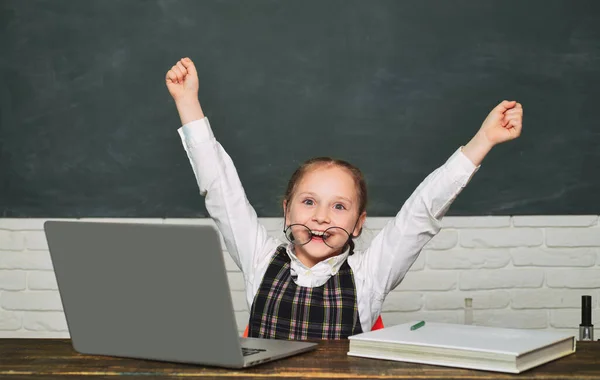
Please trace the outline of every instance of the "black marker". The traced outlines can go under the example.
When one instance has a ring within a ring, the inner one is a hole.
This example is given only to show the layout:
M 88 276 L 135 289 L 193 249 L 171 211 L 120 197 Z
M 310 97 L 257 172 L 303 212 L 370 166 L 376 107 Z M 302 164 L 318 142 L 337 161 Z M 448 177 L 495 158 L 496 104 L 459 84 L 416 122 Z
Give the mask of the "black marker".
M 593 329 L 592 318 L 591 311 L 592 313 L 591 300 L 591 295 L 582 295 L 582 316 L 581 323 L 579 327 L 579 341 L 593 341 Z

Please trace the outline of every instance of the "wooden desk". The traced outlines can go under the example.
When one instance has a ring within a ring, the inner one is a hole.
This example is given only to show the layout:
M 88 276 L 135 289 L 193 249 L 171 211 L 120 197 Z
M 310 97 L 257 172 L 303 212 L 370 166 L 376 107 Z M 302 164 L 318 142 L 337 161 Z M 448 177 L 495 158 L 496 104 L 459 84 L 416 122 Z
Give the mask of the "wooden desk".
M 600 342 L 578 342 L 576 353 L 517 375 L 425 365 L 351 357 L 347 357 L 348 341 L 323 341 L 317 350 L 243 370 L 231 370 L 183 364 L 120 358 L 82 355 L 74 351 L 69 340 L 63 339 L 0 339 L 0 379 L 46 378 L 77 379 L 81 378 L 106 379 L 116 379 L 119 375 L 131 379 L 211 378 L 222 379 L 297 379 L 304 378 L 339 379 L 487 379 L 506 378 L 537 379 L 600 379 Z

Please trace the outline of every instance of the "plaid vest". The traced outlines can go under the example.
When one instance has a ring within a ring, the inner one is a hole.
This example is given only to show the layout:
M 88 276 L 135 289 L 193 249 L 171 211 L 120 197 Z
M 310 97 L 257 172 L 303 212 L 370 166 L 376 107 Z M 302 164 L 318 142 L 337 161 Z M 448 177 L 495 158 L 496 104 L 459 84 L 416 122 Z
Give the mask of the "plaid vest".
M 330 278 L 326 283 L 319 287 L 304 287 L 296 285 L 292 278 L 290 268 L 290 260 L 284 245 L 278 247 L 271 260 L 252 305 L 248 333 L 248 337 L 254 337 L 293 340 L 320 339 L 345 339 L 349 336 L 362 332 L 357 306 L 356 291 L 352 270 L 346 260 L 342 265 L 338 273 Z

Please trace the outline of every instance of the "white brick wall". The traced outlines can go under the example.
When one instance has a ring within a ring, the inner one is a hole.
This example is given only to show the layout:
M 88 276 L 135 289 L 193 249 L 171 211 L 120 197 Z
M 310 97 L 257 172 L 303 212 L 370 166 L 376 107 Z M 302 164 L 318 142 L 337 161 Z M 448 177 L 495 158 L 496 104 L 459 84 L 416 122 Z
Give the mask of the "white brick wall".
M 600 228 L 598 215 L 583 216 L 447 217 L 442 222 L 443 229 L 425 248 L 399 287 L 389 295 L 384 304 L 382 317 L 386 326 L 416 319 L 462 323 L 464 298 L 472 297 L 474 323 L 484 325 L 565 331 L 577 335 L 581 316 L 581 295 L 592 295 L 594 324 L 600 327 Z M 0 219 L 0 337 L 68 337 L 68 331 L 43 230 L 44 219 Z M 245 328 L 248 318 L 242 275 L 227 253 L 222 242 L 239 332 Z M 357 245 L 364 248 L 391 218 L 370 218 Z M 107 221 L 214 224 L 210 219 L 101 219 Z M 274 236 L 282 237 L 282 220 L 278 218 L 265 218 L 260 220 Z M 600 330 L 597 326 L 595 334 L 600 339 Z

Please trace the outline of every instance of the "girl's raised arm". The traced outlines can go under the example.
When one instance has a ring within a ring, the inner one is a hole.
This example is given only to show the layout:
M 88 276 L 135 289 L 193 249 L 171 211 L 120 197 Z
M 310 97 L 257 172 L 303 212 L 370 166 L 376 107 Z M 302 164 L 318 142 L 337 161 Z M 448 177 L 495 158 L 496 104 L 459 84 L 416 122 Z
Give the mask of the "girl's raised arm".
M 166 75 L 166 84 L 175 102 L 183 125 L 178 131 L 194 172 L 201 195 L 205 196 L 205 202 L 207 210 L 219 229 L 224 238 L 228 252 L 249 281 L 253 282 L 253 271 L 258 261 L 263 260 L 276 249 L 277 241 L 269 236 L 266 229 L 259 222 L 255 211 L 248 201 L 232 160 L 214 136 L 208 120 L 203 113 L 198 98 L 198 78 L 193 62 L 188 58 L 183 58 Z
M 450 206 L 478 169 L 486 154 L 497 144 L 520 137 L 522 127 L 523 107 L 515 101 L 503 101 L 492 110 L 475 136 L 464 147 L 458 148 L 449 159 L 425 178 L 405 203 L 394 219 L 390 221 L 374 239 L 360 257 L 359 264 L 364 275 L 364 284 L 379 302 L 383 302 L 384 297 L 399 284 L 424 247 L 441 230 L 441 221 Z

